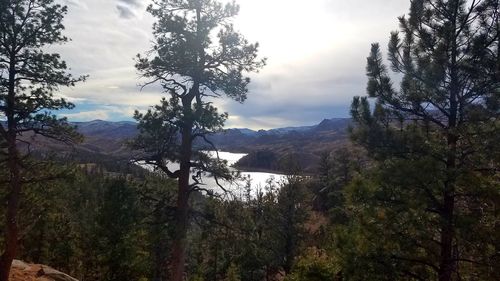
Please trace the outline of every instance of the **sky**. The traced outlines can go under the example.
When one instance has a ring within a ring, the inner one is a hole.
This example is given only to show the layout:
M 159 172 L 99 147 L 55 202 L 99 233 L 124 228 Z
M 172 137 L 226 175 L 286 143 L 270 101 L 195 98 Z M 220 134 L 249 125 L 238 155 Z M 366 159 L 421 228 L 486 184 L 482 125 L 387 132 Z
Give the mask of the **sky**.
M 377 42 L 386 47 L 390 32 L 398 29 L 397 17 L 406 13 L 409 8 L 410 0 L 236 0 L 240 7 L 240 13 L 234 20 L 235 27 L 251 42 L 260 42 L 259 54 L 267 59 L 267 66 L 259 72 L 250 74 L 252 81 L 249 87 L 248 99 L 243 105 L 225 98 L 215 101 L 220 110 L 229 113 L 230 117 L 226 123 L 227 127 L 262 129 L 316 124 L 326 118 L 348 117 L 349 106 L 353 96 L 365 94 L 366 83 L 365 66 L 371 43 Z M 65 19 L 65 35 L 73 40 L 65 44 L 53 47 L 68 64 L 73 75 L 88 75 L 87 81 L 71 88 L 61 89 L 61 94 L 77 105 L 75 109 L 60 113 L 73 121 L 88 121 L 97 119 L 114 121 L 131 120 L 134 110 L 145 110 L 150 106 L 157 104 L 163 95 L 158 87 L 147 87 L 141 90 L 139 75 L 134 67 L 134 57 L 139 53 L 143 54 L 151 48 L 151 29 L 154 19 L 144 10 L 150 0 L 59 0 L 68 5 L 69 11 Z

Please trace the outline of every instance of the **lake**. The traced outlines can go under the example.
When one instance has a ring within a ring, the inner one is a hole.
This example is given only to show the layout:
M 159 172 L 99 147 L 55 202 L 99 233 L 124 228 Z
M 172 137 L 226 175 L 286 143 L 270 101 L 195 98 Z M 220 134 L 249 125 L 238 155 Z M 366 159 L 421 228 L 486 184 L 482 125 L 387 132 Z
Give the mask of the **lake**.
M 269 179 L 272 179 L 275 184 L 285 179 L 285 176 L 280 174 L 263 172 L 256 172 L 242 171 L 240 170 L 241 179 L 232 183 L 224 181 L 219 181 L 224 188 L 232 192 L 236 196 L 243 196 L 245 193 L 245 187 L 249 179 L 251 183 L 251 191 L 253 195 L 260 189 L 264 189 Z M 240 153 L 235 153 L 219 151 L 219 158 L 227 161 L 229 166 L 233 165 L 239 160 L 248 154 Z M 203 188 L 209 189 L 221 195 L 222 191 L 217 185 L 214 179 L 210 177 L 202 177 Z M 179 164 L 174 163 L 169 164 L 170 170 L 175 170 L 179 168 Z M 143 167 L 149 170 L 153 170 L 151 166 L 143 164 L 139 164 Z M 216 157 L 215 152 L 207 152 L 212 157 Z M 234 168 L 229 168 L 236 172 L 238 170 Z

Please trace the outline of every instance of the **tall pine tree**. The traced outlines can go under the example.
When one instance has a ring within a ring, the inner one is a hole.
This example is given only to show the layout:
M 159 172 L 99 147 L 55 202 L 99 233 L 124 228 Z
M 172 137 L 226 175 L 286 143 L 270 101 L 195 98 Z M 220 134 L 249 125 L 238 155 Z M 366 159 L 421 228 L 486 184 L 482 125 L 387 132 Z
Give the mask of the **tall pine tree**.
M 498 245 L 491 236 L 469 236 L 475 227 L 494 234 L 492 226 L 499 219 L 497 210 L 498 186 L 498 146 L 498 124 L 500 82 L 499 33 L 499 0 L 413 0 L 409 15 L 399 18 L 400 31 L 391 33 L 388 56 L 391 70 L 402 78 L 399 91 L 393 85 L 392 78 L 383 62 L 378 44 L 373 44 L 367 67 L 369 96 L 376 99 L 375 109 L 371 110 L 367 98 L 355 98 L 352 107 L 352 115 L 358 126 L 352 133 L 356 141 L 363 145 L 378 162 L 378 172 L 370 177 L 372 182 L 355 182 L 349 200 L 360 208 L 352 208 L 359 217 L 372 215 L 376 218 L 358 220 L 361 236 L 369 237 L 369 233 L 383 235 L 392 242 L 375 244 L 370 255 L 379 262 L 371 264 L 375 272 L 383 268 L 392 274 L 402 274 L 414 280 L 460 280 L 467 274 L 493 280 L 498 263 Z
M 30 145 L 21 150 L 21 144 L 27 144 L 29 139 L 23 136 L 34 134 L 61 141 L 69 142 L 78 139 L 78 135 L 74 131 L 72 127 L 68 125 L 65 119 L 59 119 L 50 113 L 52 110 L 70 109 L 74 106 L 65 100 L 54 96 L 54 92 L 60 86 L 71 86 L 84 78 L 75 78 L 66 72 L 67 67 L 58 54 L 48 53 L 46 47 L 52 44 L 64 43 L 68 39 L 61 34 L 63 29 L 62 20 L 67 10 L 65 6 L 55 4 L 53 0 L 0 0 L 0 115 L 1 119 L 0 126 L 0 162 L 5 162 L 8 171 L 8 175 L 5 183 L 8 189 L 4 249 L 0 259 L 0 281 L 7 281 L 9 274 L 11 263 L 17 252 L 19 235 L 18 222 L 18 211 L 23 184 L 52 178 L 52 175 L 45 178 L 37 177 L 36 172 L 41 168 L 29 160 Z
M 148 84 L 159 83 L 169 98 L 162 100 L 161 105 L 155 107 L 144 114 L 136 113 L 135 117 L 139 122 L 140 135 L 132 146 L 145 151 L 142 159 L 158 168 L 168 176 L 178 180 L 178 195 L 175 219 L 175 232 L 170 263 L 172 281 L 183 280 L 185 264 L 186 233 L 188 228 L 189 194 L 201 188 L 199 184 L 201 173 L 208 173 L 217 180 L 228 177 L 228 171 L 223 162 L 211 159 L 193 147 L 195 140 L 207 141 L 210 149 L 215 149 L 207 139 L 207 135 L 222 129 L 227 114 L 220 114 L 208 99 L 224 95 L 239 102 L 245 101 L 250 79 L 244 76 L 245 72 L 256 71 L 264 65 L 264 60 L 257 58 L 258 45 L 250 43 L 234 30 L 231 19 L 238 14 L 239 7 L 233 2 L 224 5 L 215 0 L 156 0 L 147 9 L 157 20 L 153 27 L 154 40 L 153 47 L 146 57 L 138 56 L 136 67 L 142 76 L 150 80 Z M 168 162 L 177 162 L 180 166 L 176 171 L 169 168 Z M 191 177 L 192 169 L 196 170 Z

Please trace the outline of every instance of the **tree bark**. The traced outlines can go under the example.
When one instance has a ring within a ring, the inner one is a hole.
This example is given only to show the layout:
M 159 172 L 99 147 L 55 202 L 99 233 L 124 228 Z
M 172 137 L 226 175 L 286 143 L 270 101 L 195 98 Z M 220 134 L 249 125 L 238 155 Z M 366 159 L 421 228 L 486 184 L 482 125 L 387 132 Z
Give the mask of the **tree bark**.
M 441 237 L 440 241 L 441 245 L 441 257 L 439 269 L 439 281 L 452 281 L 452 274 L 454 270 L 453 247 L 453 238 L 454 228 L 453 224 L 454 206 L 454 196 L 449 192 L 445 192 L 444 199 L 443 218 L 443 224 L 441 228 Z
M 183 179 L 181 185 L 181 179 L 179 179 L 179 190 L 177 202 L 177 209 L 175 219 L 175 234 L 173 242 L 172 254 L 170 263 L 171 271 L 172 281 L 180 281 L 184 280 L 185 262 L 185 257 L 186 239 L 188 220 L 188 196 Z
M 459 137 L 457 136 L 455 131 L 458 125 L 459 120 L 458 115 L 461 111 L 459 100 L 459 85 L 457 61 L 457 56 L 458 50 L 456 29 L 459 11 L 459 1 L 454 1 L 453 12 L 451 19 L 452 30 L 450 36 L 450 71 L 449 114 L 447 131 L 446 135 L 447 141 L 446 172 L 446 182 L 444 183 L 443 202 L 441 217 L 442 221 L 440 239 L 440 243 L 441 249 L 438 276 L 439 281 L 451 281 L 453 273 L 455 270 L 455 259 L 453 256 L 453 246 L 455 230 L 454 227 L 454 218 L 455 204 L 457 145 Z
M 185 114 L 186 121 L 182 128 L 181 141 L 181 154 L 180 169 L 178 181 L 178 193 L 175 216 L 175 228 L 172 252 L 170 263 L 171 277 L 171 281 L 180 281 L 184 280 L 185 264 L 186 237 L 187 233 L 188 223 L 189 200 L 190 186 L 189 182 L 190 174 L 192 150 L 192 132 L 193 122 L 190 118 L 191 112 L 191 104 L 194 97 L 186 97 L 183 101 L 183 105 L 185 110 L 184 114 Z
M 442 221 L 440 242 L 441 246 L 439 273 L 439 281 L 451 281 L 455 263 L 453 255 L 454 225 L 455 194 L 455 174 L 456 158 L 455 154 L 456 152 L 456 143 L 457 141 L 455 136 L 450 135 L 448 138 L 450 152 L 447 161 L 447 167 L 448 179 L 445 185 L 443 197 Z
M 0 281 L 8 281 L 11 264 L 17 253 L 18 243 L 18 230 L 17 217 L 21 192 L 22 188 L 20 172 L 19 157 L 16 141 L 17 137 L 16 130 L 17 126 L 15 118 L 15 57 L 12 56 L 9 69 L 9 81 L 6 111 L 7 123 L 8 128 L 7 132 L 8 158 L 7 164 L 9 172 L 9 181 L 8 185 L 9 191 L 7 202 L 6 227 L 4 235 L 5 237 L 5 249 L 0 258 Z
M 17 150 L 15 146 L 9 145 L 9 158 L 8 165 L 10 175 L 9 186 L 9 193 L 7 207 L 5 238 L 5 249 L 0 259 L 0 281 L 8 281 L 11 264 L 17 253 L 18 243 L 18 233 L 17 216 L 21 191 L 20 175 L 17 160 Z M 16 155 L 12 157 L 11 155 Z

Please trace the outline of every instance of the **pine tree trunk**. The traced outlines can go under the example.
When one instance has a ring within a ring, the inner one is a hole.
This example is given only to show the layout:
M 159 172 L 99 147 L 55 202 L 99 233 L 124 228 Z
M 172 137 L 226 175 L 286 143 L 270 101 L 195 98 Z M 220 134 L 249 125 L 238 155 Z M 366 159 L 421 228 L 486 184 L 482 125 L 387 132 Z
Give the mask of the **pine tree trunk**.
M 16 255 L 18 246 L 18 235 L 17 216 L 19 204 L 21 189 L 19 170 L 17 163 L 17 151 L 15 146 L 9 145 L 9 159 L 8 166 L 10 175 L 9 188 L 10 190 L 8 198 L 5 235 L 5 249 L 0 259 L 0 281 L 8 281 L 8 279 L 12 262 Z
M 453 238 L 454 228 L 453 224 L 454 202 L 454 198 L 451 192 L 446 192 L 444 196 L 443 224 L 441 228 L 441 257 L 439 269 L 439 281 L 452 281 L 452 274 L 454 270 L 453 251 Z
M 186 237 L 188 225 L 188 216 L 189 206 L 188 202 L 189 196 L 189 189 L 190 165 L 192 150 L 192 122 L 186 122 L 182 129 L 181 159 L 180 168 L 180 172 L 178 182 L 178 191 L 177 206 L 175 216 L 175 231 L 170 264 L 171 274 L 171 281 L 180 281 L 184 280 L 185 264 Z M 192 104 L 190 100 L 188 104 Z
M 181 185 L 181 181 L 179 178 L 179 192 L 177 202 L 177 208 L 175 222 L 175 234 L 173 242 L 172 255 L 170 264 L 171 270 L 171 281 L 180 281 L 184 280 L 185 262 L 186 235 L 187 231 L 188 217 L 188 202 L 187 198 L 188 196 L 186 190 L 185 185 Z
M 443 203 L 441 214 L 440 245 L 441 248 L 439 270 L 439 281 L 451 281 L 454 270 L 455 261 L 453 256 L 454 226 L 454 222 L 456 182 L 456 161 L 458 137 L 453 132 L 447 134 L 447 145 L 448 153 L 446 161 L 446 168 L 447 178 L 444 184 Z M 449 130 L 452 131 L 456 129 L 457 123 L 457 117 L 458 107 L 456 91 L 454 85 L 452 88 L 450 102 L 450 109 Z M 454 77 L 452 69 L 452 77 Z
M 446 175 L 447 179 L 444 185 L 442 213 L 441 216 L 442 222 L 440 240 L 441 249 L 439 271 L 439 281 L 451 281 L 453 273 L 455 270 L 455 259 L 453 255 L 454 230 L 454 222 L 456 177 L 457 144 L 459 139 L 455 131 L 458 125 L 458 113 L 460 112 L 459 93 L 459 83 L 457 61 L 458 46 L 457 41 L 458 40 L 456 30 L 458 26 L 458 20 L 460 1 L 454 0 L 452 8 L 453 12 L 451 20 L 452 31 L 450 34 L 450 78 L 449 107 L 448 126 L 446 136 L 447 140 Z
M 441 257 L 439 269 L 439 281 L 452 281 L 452 275 L 455 269 L 454 267 L 455 263 L 453 255 L 454 227 L 455 196 L 455 185 L 456 149 L 457 137 L 450 134 L 448 137 L 448 143 L 449 153 L 446 168 L 448 174 L 448 178 L 445 187 L 443 198 L 442 221 L 440 242 L 441 246 Z
M 443 207 L 442 214 L 443 224 L 441 230 L 441 257 L 439 269 L 439 281 L 452 281 L 452 275 L 455 269 L 455 263 L 453 253 L 454 229 L 455 194 L 455 185 L 456 153 L 457 137 L 452 134 L 448 134 L 448 156 L 446 166 L 446 170 L 448 179 L 445 184 L 445 188 L 443 200 Z M 456 125 L 456 118 L 451 118 L 450 123 L 453 129 Z M 453 108 L 455 108 L 455 102 L 452 102 L 450 111 L 454 113 Z
M 18 232 L 17 217 L 22 186 L 21 185 L 19 158 L 16 141 L 17 136 L 16 131 L 17 126 L 15 119 L 15 63 L 15 58 L 11 58 L 11 61 L 9 69 L 9 74 L 8 93 L 6 111 L 7 123 L 8 129 L 7 133 L 8 155 L 8 160 L 7 165 L 9 173 L 9 182 L 8 186 L 9 190 L 7 206 L 5 237 L 5 249 L 0 258 L 0 281 L 8 281 L 11 264 L 17 253 L 18 243 Z

